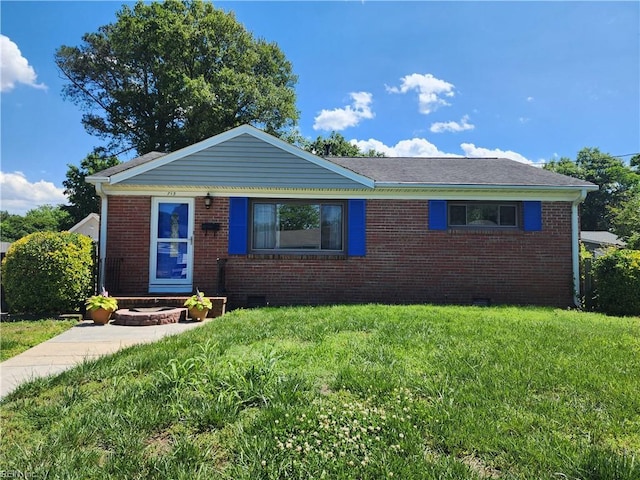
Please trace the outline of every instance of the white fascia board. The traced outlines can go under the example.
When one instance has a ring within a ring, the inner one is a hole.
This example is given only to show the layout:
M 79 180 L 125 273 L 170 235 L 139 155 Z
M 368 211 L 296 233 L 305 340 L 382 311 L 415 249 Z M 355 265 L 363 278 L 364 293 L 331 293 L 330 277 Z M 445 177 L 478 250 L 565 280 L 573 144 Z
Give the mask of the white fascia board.
M 331 189 L 269 188 L 253 187 L 182 186 L 160 185 L 155 186 L 141 185 L 102 185 L 104 194 L 119 196 L 181 196 L 190 197 L 205 196 L 207 193 L 215 197 L 234 197 L 309 198 L 325 198 L 346 199 L 350 198 L 408 200 L 448 200 L 519 201 L 530 200 L 578 202 L 585 193 L 585 189 L 515 188 L 473 188 L 469 186 L 454 188 L 419 188 Z
M 110 177 L 95 176 L 91 175 L 86 177 L 85 180 L 88 183 L 94 184 L 95 185 L 99 183 L 109 183 Z
M 253 188 L 241 187 L 205 187 L 199 186 L 187 187 L 165 186 L 129 186 L 123 187 L 119 186 L 103 185 L 103 192 L 110 196 L 144 196 L 173 198 L 174 197 L 203 197 L 208 194 L 213 197 L 245 197 L 268 198 L 333 198 L 337 199 L 362 198 L 372 198 L 368 189 L 339 190 L 325 189 L 295 189 L 263 188 L 257 187 Z
M 215 146 L 244 134 L 248 134 L 271 145 L 340 175 L 369 188 L 374 188 L 374 181 L 340 166 L 314 155 L 249 125 L 243 125 L 168 154 L 146 163 L 119 173 L 105 180 L 95 178 L 102 183 L 115 184 L 172 162 L 176 160 Z
M 542 195 L 556 197 L 560 197 L 572 200 L 588 191 L 598 190 L 597 185 L 589 186 L 565 186 L 543 185 L 487 185 L 465 184 L 456 185 L 442 184 L 417 184 L 382 182 L 376 182 L 376 190 L 381 191 L 398 191 L 409 192 L 413 191 L 417 194 L 421 194 L 426 192 L 447 195 L 456 195 L 463 192 L 484 197 L 488 195 L 497 195 L 503 198 L 505 195 L 521 197 L 529 197 L 533 196 L 538 197 Z

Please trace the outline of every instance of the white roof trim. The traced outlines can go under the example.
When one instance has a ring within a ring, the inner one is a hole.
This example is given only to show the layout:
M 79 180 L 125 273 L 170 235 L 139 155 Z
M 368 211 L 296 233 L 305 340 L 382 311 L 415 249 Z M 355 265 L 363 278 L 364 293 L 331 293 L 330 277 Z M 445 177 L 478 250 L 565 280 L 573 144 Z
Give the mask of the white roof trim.
M 503 188 L 497 187 L 474 188 L 474 186 L 453 186 L 437 188 L 413 188 L 335 189 L 302 188 L 226 187 L 178 186 L 146 185 L 114 185 L 104 187 L 105 194 L 112 196 L 128 196 L 132 195 L 157 196 L 171 198 L 175 196 L 192 197 L 203 196 L 208 193 L 215 197 L 235 197 L 240 196 L 251 197 L 286 198 L 341 198 L 424 200 L 428 199 L 451 200 L 501 200 L 518 201 L 522 200 L 567 201 L 572 202 L 580 200 L 583 192 L 572 189 L 544 188 Z
M 242 135 L 247 134 L 272 145 L 282 150 L 349 179 L 369 188 L 375 188 L 373 180 L 303 150 L 249 125 L 242 125 L 171 153 L 116 174 L 109 178 L 91 177 L 94 181 L 113 185 L 154 169 L 190 155 L 212 147 Z

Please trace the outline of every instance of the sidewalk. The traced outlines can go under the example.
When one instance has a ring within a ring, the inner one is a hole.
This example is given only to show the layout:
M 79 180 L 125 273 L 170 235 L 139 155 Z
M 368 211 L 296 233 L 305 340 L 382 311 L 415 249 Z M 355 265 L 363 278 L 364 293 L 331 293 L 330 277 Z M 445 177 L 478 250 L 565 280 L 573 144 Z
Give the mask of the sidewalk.
M 150 343 L 169 335 L 175 335 L 202 325 L 208 322 L 184 322 L 154 326 L 141 326 L 97 325 L 90 321 L 83 321 L 65 332 L 18 355 L 0 363 L 0 398 L 5 397 L 24 381 L 59 373 L 70 368 L 86 359 L 92 359 L 115 352 L 122 348 L 137 344 Z

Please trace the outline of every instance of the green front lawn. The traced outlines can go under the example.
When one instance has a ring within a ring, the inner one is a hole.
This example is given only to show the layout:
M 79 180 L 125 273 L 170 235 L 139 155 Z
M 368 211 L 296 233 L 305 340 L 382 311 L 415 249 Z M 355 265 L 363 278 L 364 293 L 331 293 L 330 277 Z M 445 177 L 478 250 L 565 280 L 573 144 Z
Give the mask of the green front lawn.
M 23 385 L 2 403 L 2 434 L 0 442 L 0 464 L 3 470 L 20 470 L 41 478 L 304 479 L 463 479 L 496 478 L 539 479 L 638 479 L 640 470 L 640 320 L 547 309 L 367 305 L 327 307 L 237 310 L 194 330 L 151 345 L 138 346 L 80 366 L 55 378 Z
M 76 320 L 60 320 L 46 319 L 34 321 L 0 322 L 0 361 L 4 361 L 25 351 L 69 329 L 78 323 Z

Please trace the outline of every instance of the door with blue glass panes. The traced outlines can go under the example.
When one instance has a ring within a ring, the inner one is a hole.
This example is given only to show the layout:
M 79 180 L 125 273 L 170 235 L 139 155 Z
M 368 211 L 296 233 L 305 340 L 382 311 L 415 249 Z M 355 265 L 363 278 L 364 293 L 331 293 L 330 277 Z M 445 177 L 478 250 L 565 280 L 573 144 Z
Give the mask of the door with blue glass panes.
M 190 293 L 193 288 L 193 212 L 194 204 L 193 199 L 185 198 L 153 198 L 152 205 L 151 248 L 149 293 Z

